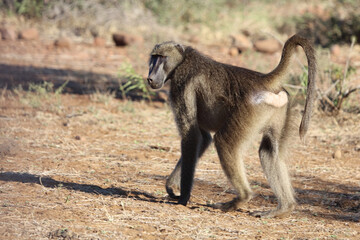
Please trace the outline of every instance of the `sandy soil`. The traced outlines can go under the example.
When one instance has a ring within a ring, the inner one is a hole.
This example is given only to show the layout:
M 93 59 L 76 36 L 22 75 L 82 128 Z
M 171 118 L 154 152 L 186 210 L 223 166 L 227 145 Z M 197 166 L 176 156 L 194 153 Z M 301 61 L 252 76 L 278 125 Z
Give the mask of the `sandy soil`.
M 360 115 L 344 113 L 335 118 L 316 112 L 304 146 L 295 135 L 292 154 L 288 161 L 299 204 L 291 216 L 280 219 L 261 219 L 250 216 L 249 211 L 274 209 L 276 201 L 263 175 L 257 155 L 258 142 L 253 144 L 246 159 L 246 169 L 255 197 L 239 211 L 225 213 L 207 206 L 208 202 L 223 202 L 231 199 L 235 194 L 222 171 L 213 145 L 198 164 L 191 200 L 187 207 L 176 205 L 174 201 L 168 198 L 164 186 L 166 178 L 175 165 L 180 154 L 179 139 L 170 109 L 167 104 L 123 101 L 114 98 L 109 94 L 73 95 L 69 94 L 57 95 L 49 93 L 42 96 L 24 92 L 15 93 L 4 89 L 0 93 L 0 239 L 358 239 L 360 235 Z M 15 61 L 9 49 L 1 63 L 9 65 L 30 65 L 24 59 Z M 37 64 L 47 66 L 43 59 Z M 115 49 L 116 54 L 127 54 Z M 86 68 L 75 64 L 74 68 Z

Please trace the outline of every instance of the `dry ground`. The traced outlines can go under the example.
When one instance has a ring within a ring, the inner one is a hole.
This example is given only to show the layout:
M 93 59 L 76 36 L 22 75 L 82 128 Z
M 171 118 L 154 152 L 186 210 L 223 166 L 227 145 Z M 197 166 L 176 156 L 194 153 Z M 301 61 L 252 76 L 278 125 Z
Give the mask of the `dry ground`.
M 316 114 L 305 146 L 297 141 L 289 163 L 299 204 L 295 212 L 289 217 L 282 219 L 259 219 L 248 215 L 250 211 L 274 208 L 276 203 L 263 175 L 257 156 L 255 142 L 246 160 L 247 172 L 256 196 L 242 209 L 235 212 L 226 213 L 207 207 L 205 203 L 230 200 L 233 196 L 233 191 L 222 172 L 213 145 L 201 160 L 197 168 L 195 184 L 190 204 L 186 207 L 176 205 L 167 196 L 164 187 L 166 177 L 171 171 L 179 156 L 179 138 L 173 121 L 172 114 L 167 105 L 152 106 L 141 102 L 126 102 L 115 99 L 110 96 L 97 94 L 88 96 L 68 95 L 56 96 L 49 94 L 49 98 L 42 100 L 47 103 L 38 108 L 31 107 L 26 103 L 30 96 L 3 91 L 1 95 L 0 114 L 1 171 L 0 176 L 0 239 L 213 239 L 358 239 L 360 232 L 360 170 L 358 145 L 360 141 L 359 115 L 343 114 L 338 119 Z M 337 148 L 341 148 L 342 156 L 340 160 L 331 157 Z
M 248 213 L 255 210 L 267 210 L 276 206 L 276 201 L 263 175 L 257 155 L 258 144 L 254 143 L 246 160 L 246 167 L 251 185 L 256 194 L 253 200 L 236 212 L 226 213 L 207 207 L 206 203 L 227 201 L 235 195 L 222 172 L 213 145 L 198 163 L 194 188 L 190 204 L 186 207 L 180 206 L 167 197 L 164 187 L 165 181 L 179 157 L 179 139 L 170 109 L 167 104 L 121 101 L 108 94 L 78 95 L 59 95 L 47 93 L 40 95 L 19 91 L 0 90 L 0 239 L 358 239 L 360 234 L 360 114 L 341 113 L 337 118 L 316 113 L 305 145 L 299 142 L 295 135 L 294 150 L 288 161 L 299 205 L 292 215 L 283 219 L 262 219 L 251 217 Z M 86 78 L 88 72 L 95 72 L 104 77 L 114 73 L 122 61 L 131 61 L 137 70 L 146 71 L 146 47 L 119 49 L 108 47 L 99 49 L 91 46 L 76 45 L 71 49 L 54 49 L 48 43 L 30 42 L 0 43 L 0 74 L 9 76 L 10 69 L 20 79 L 19 71 L 24 70 L 23 76 L 29 78 L 28 74 L 43 79 L 38 73 L 58 73 L 57 68 L 69 75 L 85 71 L 79 78 Z M 258 70 L 269 70 L 279 61 L 280 53 L 262 56 L 257 53 L 249 53 L 257 59 L 249 60 L 249 55 L 223 60 L 229 63 L 252 67 Z M 338 148 L 341 152 L 341 158 L 332 157 Z M 208 53 L 219 53 L 218 49 L 211 48 Z M 265 69 L 257 67 L 260 62 Z

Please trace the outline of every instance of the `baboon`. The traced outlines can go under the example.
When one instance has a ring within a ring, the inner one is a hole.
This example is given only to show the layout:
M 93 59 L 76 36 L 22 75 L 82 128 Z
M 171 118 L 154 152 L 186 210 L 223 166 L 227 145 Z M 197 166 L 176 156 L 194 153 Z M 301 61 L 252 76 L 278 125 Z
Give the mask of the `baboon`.
M 263 134 L 259 150 L 259 155 L 262 167 L 269 184 L 277 199 L 278 205 L 276 209 L 264 212 L 259 211 L 250 213 L 258 217 L 279 217 L 290 213 L 296 205 L 294 194 L 289 175 L 284 159 L 289 135 L 290 115 L 290 108 L 282 84 L 290 64 L 293 53 L 298 45 L 302 47 L 307 57 L 308 63 L 308 81 L 306 102 L 299 130 L 300 139 L 303 139 L 308 129 L 315 95 L 315 85 L 316 61 L 314 51 L 309 41 L 298 35 L 293 35 L 284 45 L 280 62 L 274 70 L 266 74 L 243 68 L 220 63 L 200 53 L 191 47 L 171 42 L 166 42 L 156 45 L 152 51 L 149 62 L 149 74 L 147 80 L 152 89 L 160 89 L 166 81 L 170 80 L 170 102 L 181 138 L 181 157 L 166 183 L 166 190 L 170 197 L 178 200 L 179 204 L 186 205 L 190 197 L 196 164 L 211 142 L 212 138 L 210 132 L 214 133 L 213 139 L 221 165 L 227 177 L 237 192 L 237 196 L 232 201 L 210 205 L 224 211 L 235 210 L 251 199 L 252 193 L 246 176 L 243 162 L 244 154 L 257 133 Z M 180 196 L 174 193 L 180 188 Z

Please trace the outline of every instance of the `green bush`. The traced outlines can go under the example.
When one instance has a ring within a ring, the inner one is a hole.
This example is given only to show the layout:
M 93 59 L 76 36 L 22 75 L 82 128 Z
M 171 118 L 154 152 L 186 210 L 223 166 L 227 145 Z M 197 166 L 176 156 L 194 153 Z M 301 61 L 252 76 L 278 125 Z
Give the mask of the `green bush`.
M 7 10 L 9 12 L 21 15 L 23 15 L 30 18 L 36 17 L 40 17 L 42 14 L 45 5 L 44 0 L 2 0 L 0 3 L 0 7 Z
M 360 40 L 360 9 L 358 1 L 344 0 L 338 0 L 338 6 L 327 11 L 327 16 L 319 16 L 310 13 L 306 13 L 299 17 L 294 18 L 295 23 L 297 32 L 301 32 L 306 36 L 313 39 L 315 43 L 320 45 L 323 47 L 328 47 L 335 43 L 350 43 L 353 36 L 356 36 L 358 43 Z
M 124 84 L 122 80 L 119 84 L 119 88 L 121 95 L 122 99 L 126 99 L 127 97 L 130 93 L 134 93 L 134 95 L 140 95 L 141 98 L 151 101 L 151 96 L 154 92 L 150 92 L 144 80 L 141 76 L 137 74 L 131 64 L 127 63 L 123 63 L 120 68 L 119 73 L 119 78 L 122 79 L 126 79 L 125 83 Z

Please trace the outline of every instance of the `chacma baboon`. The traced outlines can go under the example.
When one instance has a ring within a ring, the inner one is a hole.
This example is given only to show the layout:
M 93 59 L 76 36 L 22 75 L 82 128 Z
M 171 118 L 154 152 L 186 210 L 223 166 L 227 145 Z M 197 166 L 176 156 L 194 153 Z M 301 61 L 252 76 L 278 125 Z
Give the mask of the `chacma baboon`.
M 237 192 L 237 196 L 229 202 L 211 205 L 225 211 L 234 210 L 251 199 L 252 193 L 246 177 L 243 161 L 245 152 L 253 139 L 259 132 L 263 134 L 259 152 L 262 167 L 269 183 L 278 201 L 278 205 L 276 209 L 266 212 L 254 212 L 253 215 L 270 217 L 286 215 L 292 211 L 296 203 L 293 190 L 287 168 L 284 160 L 288 134 L 290 110 L 286 93 L 282 91 L 282 84 L 290 64 L 292 56 L 297 45 L 301 46 L 304 50 L 308 61 L 308 76 L 307 97 L 304 111 L 299 130 L 300 138 L 303 139 L 308 129 L 313 104 L 315 97 L 315 85 L 316 63 L 314 51 L 309 41 L 298 35 L 294 35 L 285 43 L 280 62 L 274 70 L 266 74 L 217 62 L 190 47 L 171 42 L 166 42 L 156 45 L 152 51 L 149 63 L 148 83 L 154 90 L 162 87 L 166 81 L 171 80 L 170 89 L 170 101 L 181 138 L 181 157 L 166 183 L 166 189 L 170 197 L 177 199 L 179 204 L 186 205 L 190 197 L 196 164 L 213 139 L 209 132 L 214 132 L 214 141 L 223 170 Z M 180 196 L 176 195 L 174 191 L 180 188 Z

